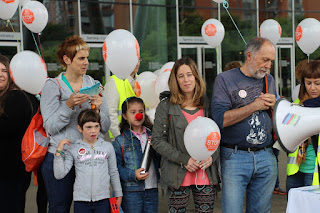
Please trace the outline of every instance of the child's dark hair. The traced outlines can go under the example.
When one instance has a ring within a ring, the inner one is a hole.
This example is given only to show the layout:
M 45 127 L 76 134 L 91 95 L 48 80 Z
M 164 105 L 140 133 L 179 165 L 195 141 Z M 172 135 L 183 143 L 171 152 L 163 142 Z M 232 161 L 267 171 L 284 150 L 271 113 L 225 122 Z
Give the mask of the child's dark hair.
M 130 107 L 131 104 L 136 103 L 140 103 L 143 107 L 145 111 L 145 105 L 142 99 L 134 96 L 132 97 L 130 97 L 125 100 L 122 105 L 122 114 L 123 114 L 126 114 L 129 106 Z M 127 120 L 123 118 L 123 115 L 122 115 L 122 119 L 120 124 L 119 125 L 121 134 L 122 133 L 123 133 L 125 129 L 130 129 L 130 125 Z M 145 119 L 142 125 L 151 130 L 152 130 L 153 125 L 148 116 L 148 115 L 145 114 Z
M 86 109 L 82 111 L 81 111 L 79 115 L 78 116 L 78 124 L 82 129 L 83 127 L 83 125 L 88 122 L 96 122 L 100 124 L 101 127 L 100 118 L 99 112 L 98 114 L 95 110 L 90 109 Z

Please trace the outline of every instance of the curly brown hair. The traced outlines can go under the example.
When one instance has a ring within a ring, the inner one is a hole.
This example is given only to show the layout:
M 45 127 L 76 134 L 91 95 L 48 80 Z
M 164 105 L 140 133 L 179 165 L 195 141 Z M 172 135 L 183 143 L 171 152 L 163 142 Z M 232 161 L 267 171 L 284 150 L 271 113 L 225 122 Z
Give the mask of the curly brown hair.
M 61 66 L 65 69 L 67 68 L 67 66 L 63 59 L 63 56 L 66 55 L 72 61 L 76 54 L 81 50 L 85 50 L 90 51 L 90 47 L 89 46 L 81 37 L 77 35 L 73 35 L 68 37 L 58 46 L 57 55 L 58 60 Z

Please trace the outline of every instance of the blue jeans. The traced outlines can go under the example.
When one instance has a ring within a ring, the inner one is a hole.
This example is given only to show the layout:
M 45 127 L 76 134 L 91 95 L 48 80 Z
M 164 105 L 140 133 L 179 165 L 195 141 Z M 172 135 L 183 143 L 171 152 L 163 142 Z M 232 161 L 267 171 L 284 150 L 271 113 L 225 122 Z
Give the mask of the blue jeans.
M 277 176 L 277 170 L 276 159 L 271 148 L 264 149 L 255 152 L 251 152 L 221 147 L 221 161 L 222 183 L 222 212 L 227 213 L 243 213 L 243 201 L 245 192 L 247 193 L 246 198 L 246 213 L 251 213 L 270 212 L 271 208 L 272 196 Z
M 75 173 L 74 166 L 71 170 L 62 180 L 58 180 L 54 177 L 53 166 L 54 154 L 50 153 L 47 153 L 41 167 L 41 170 L 45 185 L 47 193 L 49 204 L 49 213 L 69 213 L 73 197 L 73 186 L 75 178 Z
M 313 177 L 313 173 L 303 173 L 299 171 L 295 174 L 290 176 L 287 176 L 286 187 L 286 189 L 287 193 L 291 188 L 296 188 L 306 186 L 310 186 L 312 185 Z
M 123 191 L 123 195 L 121 207 L 125 213 L 157 213 L 158 211 L 158 191 L 157 187 L 152 189 L 147 189 L 144 191 Z
M 92 202 L 78 201 L 74 201 L 74 213 L 111 213 L 109 199 L 104 199 L 98 201 Z

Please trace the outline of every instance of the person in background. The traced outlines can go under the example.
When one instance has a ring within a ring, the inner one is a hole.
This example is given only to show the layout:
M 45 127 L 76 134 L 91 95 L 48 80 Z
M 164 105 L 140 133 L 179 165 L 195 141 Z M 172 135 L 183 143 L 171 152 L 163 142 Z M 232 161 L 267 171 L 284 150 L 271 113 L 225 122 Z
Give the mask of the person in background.
M 25 200 L 26 192 L 30 184 L 31 174 L 32 173 L 26 172 L 24 163 L 22 162 L 21 145 L 22 139 L 27 128 L 38 106 L 38 101 L 35 96 L 27 93 L 20 89 L 13 81 L 9 73 L 9 66 L 10 60 L 6 57 L 0 54 L 0 121 L 1 149 L 3 149 L 2 158 L 0 165 L 3 172 L 2 173 L 0 179 L 0 200 L 1 212 L 6 213 L 23 213 L 25 208 Z
M 224 70 L 225 71 L 240 67 L 242 66 L 242 62 L 240 61 L 232 61 L 230 62 L 229 62 L 225 65 Z
M 105 141 L 101 138 L 99 136 L 101 126 L 99 113 L 95 110 L 89 109 L 85 109 L 78 115 L 78 129 L 83 135 L 82 139 L 77 139 L 76 142 L 70 146 L 71 141 L 66 139 L 60 141 L 54 159 L 54 174 L 55 178 L 60 179 L 64 178 L 69 172 L 74 164 L 76 176 L 74 187 L 74 213 L 86 213 L 90 212 L 99 213 L 106 213 L 111 212 L 111 208 L 109 199 L 110 195 L 109 187 L 111 185 L 116 197 L 118 208 L 119 210 L 122 199 L 122 193 L 115 152 L 111 143 Z M 64 151 L 65 144 L 71 147 L 65 152 Z
M 49 204 L 49 213 L 54 212 L 69 212 L 72 201 L 72 197 L 73 185 L 75 176 L 73 167 L 62 180 L 56 180 L 53 173 L 53 160 L 60 140 L 67 138 L 71 139 L 71 144 L 77 140 L 82 138 L 82 134 L 77 130 L 77 118 L 80 112 L 85 109 L 90 109 L 94 105 L 94 109 L 100 114 L 101 120 L 101 134 L 105 134 L 109 128 L 110 124 L 109 112 L 106 99 L 97 95 L 90 96 L 86 94 L 79 94 L 80 88 L 92 86 L 99 82 L 86 74 L 89 62 L 88 60 L 90 47 L 81 37 L 75 35 L 66 38 L 59 46 L 57 51 L 58 61 L 66 71 L 61 73 L 57 78 L 48 79 L 42 91 L 40 103 L 40 107 L 44 123 L 43 125 L 50 137 L 49 147 L 45 158 L 41 167 L 44 180 L 47 191 Z M 63 148 L 67 151 L 67 146 Z
M 130 97 L 124 101 L 122 105 L 122 119 L 120 125 L 120 129 L 121 135 L 117 136 L 113 144 L 116 153 L 118 166 L 123 192 L 122 208 L 125 213 L 133 213 L 137 212 L 142 213 L 158 213 L 158 180 L 160 177 L 159 171 L 160 161 L 159 156 L 151 150 L 149 152 L 149 156 L 151 160 L 149 168 L 141 168 L 141 165 L 146 146 L 151 136 L 152 124 L 149 118 L 145 113 L 145 106 L 142 99 L 135 97 Z
M 288 153 L 287 176 L 286 187 L 287 193 L 292 188 L 314 185 L 319 185 L 319 171 L 320 155 L 319 151 L 320 147 L 320 140 L 318 134 L 309 138 L 305 141 L 292 153 Z M 306 107 L 320 107 L 320 60 L 315 60 L 311 61 L 301 68 L 298 76 L 300 77 L 301 84 L 299 92 L 299 98 L 294 102 L 297 103 L 302 104 Z
M 275 58 L 275 49 L 272 43 L 268 39 L 262 38 L 254 38 L 246 44 L 245 54 L 246 58 L 242 67 L 223 72 L 216 77 L 213 89 L 212 104 L 212 109 L 211 113 L 214 120 L 219 126 L 221 133 L 221 157 L 222 191 L 222 211 L 225 213 L 243 213 L 243 201 L 246 192 L 246 213 L 270 212 L 271 208 L 272 196 L 277 176 L 277 166 L 276 158 L 272 149 L 273 142 L 272 131 L 273 127 L 271 118 L 268 111 L 274 107 L 276 100 L 276 91 L 275 82 L 272 76 L 268 73 Z
M 218 170 L 219 164 L 218 162 L 220 153 L 218 149 L 213 155 L 202 161 L 198 162 L 189 155 L 184 144 L 184 132 L 188 124 L 199 116 L 205 117 L 209 117 L 210 110 L 209 108 L 210 102 L 205 94 L 206 90 L 205 84 L 199 73 L 197 66 L 193 60 L 188 57 L 184 57 L 176 61 L 171 72 L 168 83 L 170 92 L 166 91 L 160 94 L 161 101 L 156 110 L 155 119 L 152 134 L 152 145 L 155 151 L 161 155 L 161 167 L 160 186 L 167 192 L 169 212 L 186 212 L 191 192 L 193 193 L 193 198 L 195 205 L 196 212 L 213 212 L 214 207 L 214 203 L 220 180 Z M 205 177 L 196 179 L 196 177 Z
M 104 94 L 107 98 L 108 102 L 109 112 L 111 123 L 109 131 L 109 137 L 113 142 L 117 136 L 120 135 L 120 130 L 119 125 L 121 122 L 121 107 L 123 102 L 129 97 L 136 96 L 133 90 L 137 72 L 138 72 L 140 65 L 141 57 L 132 73 L 124 80 L 118 78 L 114 75 L 111 76 L 105 86 L 105 90 Z

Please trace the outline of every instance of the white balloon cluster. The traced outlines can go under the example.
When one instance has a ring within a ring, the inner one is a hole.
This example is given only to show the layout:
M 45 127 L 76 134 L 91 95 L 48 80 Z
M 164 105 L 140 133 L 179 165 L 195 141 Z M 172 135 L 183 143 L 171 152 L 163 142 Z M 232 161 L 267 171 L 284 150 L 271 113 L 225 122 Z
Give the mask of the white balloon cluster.
M 145 103 L 149 108 L 147 112 L 147 114 L 151 120 L 152 121 L 154 120 L 155 112 L 155 110 L 160 101 L 159 100 L 159 96 L 161 92 L 165 91 L 169 91 L 169 89 L 168 82 L 171 71 L 172 67 L 173 69 L 174 62 L 167 62 L 167 63 L 163 65 L 160 69 L 152 73 L 153 72 L 147 71 L 143 72 L 137 77 L 134 88 L 135 94 L 139 97 L 143 99 Z
M 38 1 L 22 0 L 20 0 L 20 5 L 23 6 L 21 13 L 21 17 L 24 24 L 29 30 L 35 33 L 39 33 L 43 31 L 43 30 L 46 26 L 48 21 L 48 12 L 46 8 L 43 4 Z M 1 1 L 0 2 L 0 18 L 4 20 L 8 20 L 11 19 L 16 12 L 19 5 L 19 0 L 3 0 Z

